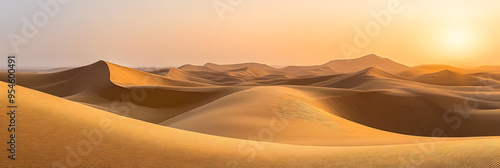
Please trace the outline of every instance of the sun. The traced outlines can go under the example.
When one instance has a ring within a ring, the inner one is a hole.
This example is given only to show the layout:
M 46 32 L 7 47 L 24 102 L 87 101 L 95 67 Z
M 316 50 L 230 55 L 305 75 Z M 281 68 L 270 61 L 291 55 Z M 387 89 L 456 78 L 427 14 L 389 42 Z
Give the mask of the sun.
M 474 44 L 474 36 L 473 31 L 459 27 L 461 28 L 451 28 L 441 32 L 440 49 L 442 55 L 448 58 L 458 59 L 459 58 L 470 58 L 473 54 L 477 44 Z
M 444 45 L 449 49 L 457 51 L 462 51 L 468 49 L 470 46 L 471 37 L 471 33 L 469 31 L 462 29 L 451 29 L 446 31 L 445 30 L 443 38 L 444 40 Z

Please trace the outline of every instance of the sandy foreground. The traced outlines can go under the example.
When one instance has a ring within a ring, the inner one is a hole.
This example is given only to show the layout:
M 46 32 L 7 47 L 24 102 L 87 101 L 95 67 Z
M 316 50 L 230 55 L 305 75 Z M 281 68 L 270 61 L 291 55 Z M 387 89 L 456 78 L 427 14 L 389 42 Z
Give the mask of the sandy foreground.
M 409 67 L 375 55 L 370 55 L 352 60 L 339 60 L 316 66 L 293 66 L 280 68 L 254 63 L 227 65 L 207 64 L 203 66 L 187 65 L 177 68 L 138 70 L 102 61 L 87 66 L 51 73 L 18 73 L 16 92 L 18 109 L 16 113 L 16 162 L 7 158 L 9 152 L 5 143 L 9 141 L 7 129 L 0 129 L 0 139 L 4 145 L 1 151 L 0 167 L 222 167 L 500 167 L 500 70 L 495 66 L 486 66 L 473 69 L 463 69 L 441 65 L 432 65 Z M 0 101 L 8 103 L 6 91 L 0 91 Z M 0 90 L 7 90 L 7 83 L 0 82 Z M 2 119 L 0 125 L 7 126 L 10 120 Z M 1 73 L 0 80 L 6 82 L 6 74 Z M 3 114 L 7 109 L 3 102 L 1 108 Z

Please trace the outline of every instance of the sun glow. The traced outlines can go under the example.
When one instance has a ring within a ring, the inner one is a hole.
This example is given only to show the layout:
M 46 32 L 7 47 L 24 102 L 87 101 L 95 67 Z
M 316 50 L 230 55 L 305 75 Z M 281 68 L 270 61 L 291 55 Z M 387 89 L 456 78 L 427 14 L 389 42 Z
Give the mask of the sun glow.
M 474 55 L 474 52 L 476 52 L 477 48 L 476 44 L 474 44 L 474 37 L 473 32 L 467 29 L 463 28 L 452 28 L 446 30 L 442 32 L 441 41 L 439 46 L 441 46 L 439 50 L 440 50 L 442 55 L 448 58 L 456 59 L 461 58 L 466 59 L 464 58 L 469 58 Z
M 467 31 L 462 29 L 453 29 L 446 31 L 444 35 L 444 42 L 447 47 L 447 48 L 451 49 L 455 51 L 462 51 L 466 50 L 471 47 L 470 46 L 471 37 L 470 32 Z

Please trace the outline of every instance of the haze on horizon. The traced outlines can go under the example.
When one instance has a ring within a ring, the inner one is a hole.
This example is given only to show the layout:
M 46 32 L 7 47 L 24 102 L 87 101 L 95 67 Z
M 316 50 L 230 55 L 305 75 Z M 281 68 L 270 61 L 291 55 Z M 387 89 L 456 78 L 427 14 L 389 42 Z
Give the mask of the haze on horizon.
M 315 1 L 285 0 L 268 1 L 262 0 L 242 0 L 242 4 L 231 6 L 232 10 L 224 13 L 224 21 L 220 19 L 213 5 L 214 0 L 147 0 L 143 1 L 127 0 L 73 0 L 61 6 L 58 14 L 51 18 L 46 25 L 38 29 L 38 33 L 19 49 L 18 56 L 19 67 L 45 67 L 50 68 L 79 66 L 103 60 L 131 67 L 158 66 L 179 66 L 185 64 L 193 64 L 202 65 L 208 62 L 223 64 L 247 62 L 256 62 L 279 66 L 290 65 L 313 65 L 322 64 L 331 60 L 354 58 L 373 53 L 409 66 L 424 64 L 445 64 L 462 67 L 472 67 L 500 63 L 500 51 L 495 48 L 500 41 L 500 1 L 490 0 L 473 1 L 459 0 L 445 0 L 437 2 L 429 0 L 414 1 L 408 0 L 393 1 L 389 0 L 373 1 L 366 0 L 338 1 L 321 0 Z M 48 0 L 15 1 L 0 0 L 0 18 L 2 25 L 0 32 L 3 36 L 0 41 L 0 53 L 5 56 L 14 52 L 7 36 L 10 32 L 22 35 L 23 17 L 32 20 L 33 15 L 44 10 L 37 4 Z M 392 14 L 387 26 L 382 26 L 378 34 L 370 38 L 370 42 L 358 52 L 346 57 L 339 46 L 344 43 L 353 45 L 357 27 L 363 30 L 367 24 L 376 20 L 371 13 L 389 9 L 387 5 L 398 1 L 398 14 Z M 224 4 L 229 4 L 224 0 L 219 0 Z

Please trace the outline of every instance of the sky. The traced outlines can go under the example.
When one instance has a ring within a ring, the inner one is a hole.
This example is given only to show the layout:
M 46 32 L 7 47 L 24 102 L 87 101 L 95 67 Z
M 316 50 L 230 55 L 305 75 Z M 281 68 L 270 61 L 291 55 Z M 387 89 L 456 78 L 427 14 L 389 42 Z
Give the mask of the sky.
M 442 0 L 438 2 L 431 0 L 269 0 L 26 0 L 20 1 L 0 0 L 0 54 L 6 56 L 13 53 L 17 56 L 18 68 L 48 68 L 81 66 L 102 60 L 130 67 L 155 67 L 178 66 L 186 64 L 202 65 L 208 62 L 222 64 L 256 62 L 279 66 L 294 65 L 316 65 L 325 63 L 331 60 L 355 58 L 373 53 L 409 66 L 425 64 L 445 64 L 467 68 L 485 65 L 500 64 L 500 51 L 497 47 L 500 41 L 500 0 Z

